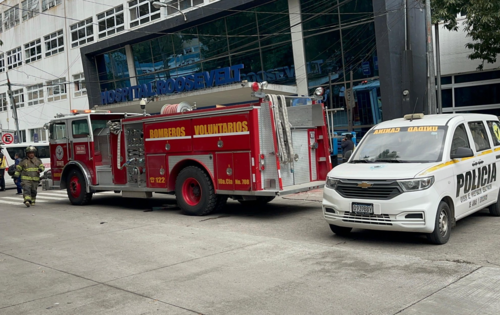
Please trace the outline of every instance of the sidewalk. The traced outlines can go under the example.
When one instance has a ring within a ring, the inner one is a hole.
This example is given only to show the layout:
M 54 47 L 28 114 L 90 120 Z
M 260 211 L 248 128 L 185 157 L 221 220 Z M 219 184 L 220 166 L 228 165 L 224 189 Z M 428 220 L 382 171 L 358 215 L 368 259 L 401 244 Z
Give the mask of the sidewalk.
M 283 199 L 292 200 L 304 200 L 321 203 L 322 202 L 323 192 L 323 188 L 312 190 L 305 192 L 288 195 L 286 195 L 282 197 Z

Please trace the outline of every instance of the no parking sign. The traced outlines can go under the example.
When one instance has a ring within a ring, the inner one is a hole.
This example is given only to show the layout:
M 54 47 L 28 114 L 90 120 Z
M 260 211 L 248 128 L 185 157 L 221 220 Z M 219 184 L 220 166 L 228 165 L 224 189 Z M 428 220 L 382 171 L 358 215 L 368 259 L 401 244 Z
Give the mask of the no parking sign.
M 6 145 L 12 144 L 14 141 L 14 135 L 10 133 L 4 133 L 2 136 L 2 142 Z

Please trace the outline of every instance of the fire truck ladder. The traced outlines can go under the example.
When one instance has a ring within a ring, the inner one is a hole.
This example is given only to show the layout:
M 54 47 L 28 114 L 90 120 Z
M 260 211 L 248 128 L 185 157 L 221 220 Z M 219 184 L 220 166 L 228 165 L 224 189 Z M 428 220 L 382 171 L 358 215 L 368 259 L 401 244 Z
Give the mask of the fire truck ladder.
M 277 135 L 278 148 L 280 160 L 283 164 L 291 163 L 292 165 L 291 171 L 293 172 L 293 163 L 298 160 L 298 155 L 294 154 L 292 138 L 291 133 L 290 123 L 288 117 L 288 110 L 286 104 L 286 99 L 284 95 L 267 95 L 268 99 L 271 103 L 272 110 L 274 115 L 275 127 Z

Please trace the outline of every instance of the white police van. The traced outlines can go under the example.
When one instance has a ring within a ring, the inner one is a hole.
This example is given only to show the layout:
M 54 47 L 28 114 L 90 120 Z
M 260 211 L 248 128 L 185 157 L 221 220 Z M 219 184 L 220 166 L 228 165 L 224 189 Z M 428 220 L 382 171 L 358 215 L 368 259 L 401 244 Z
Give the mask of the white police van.
M 444 244 L 449 240 L 451 229 L 456 221 L 488 206 L 492 216 L 500 216 L 499 184 L 497 171 L 500 158 L 500 124 L 497 116 L 478 114 L 452 114 L 434 115 L 412 114 L 400 119 L 383 122 L 372 128 L 365 136 L 347 162 L 330 171 L 325 185 L 322 205 L 324 217 L 335 234 L 346 235 L 354 228 L 377 230 L 400 231 L 427 233 L 429 240 L 436 244 Z

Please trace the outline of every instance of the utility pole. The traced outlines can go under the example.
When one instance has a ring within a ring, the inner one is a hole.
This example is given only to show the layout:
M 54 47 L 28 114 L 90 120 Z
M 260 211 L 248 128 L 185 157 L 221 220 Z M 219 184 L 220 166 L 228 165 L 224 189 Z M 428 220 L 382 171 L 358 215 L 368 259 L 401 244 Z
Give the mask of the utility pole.
M 431 5 L 430 0 L 425 0 L 426 22 L 427 49 L 427 62 L 428 66 L 427 69 L 428 73 L 427 92 L 427 96 L 428 114 L 436 114 L 436 95 L 435 72 L 434 57 L 432 35 L 432 26 L 431 9 Z
M 15 121 L 16 129 L 16 134 L 18 143 L 21 139 L 20 138 L 20 133 L 18 119 L 17 110 L 17 106 L 13 97 L 13 93 L 11 87 L 10 78 L 9 80 L 8 72 L 6 72 L 7 77 L 8 93 L 11 105 L 12 105 L 13 113 L 13 117 Z
M 439 24 L 440 23 L 436 22 L 435 26 L 435 30 L 436 52 L 436 62 L 437 84 L 437 106 L 438 110 L 437 112 L 438 114 L 442 114 L 442 98 L 441 77 L 441 64 L 440 51 L 439 28 Z

